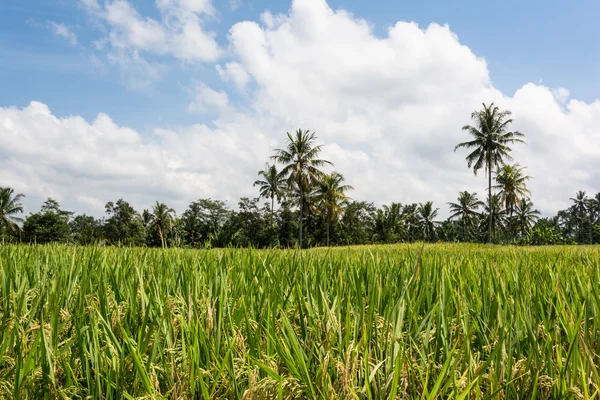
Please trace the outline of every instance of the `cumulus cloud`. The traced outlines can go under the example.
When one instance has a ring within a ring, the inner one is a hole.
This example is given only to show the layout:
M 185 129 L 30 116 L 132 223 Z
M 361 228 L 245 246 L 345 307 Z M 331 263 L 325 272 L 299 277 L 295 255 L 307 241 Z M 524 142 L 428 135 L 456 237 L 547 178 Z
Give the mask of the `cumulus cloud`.
M 222 52 L 217 43 L 213 32 L 204 29 L 202 22 L 202 17 L 211 17 L 215 16 L 215 10 L 209 0 L 157 0 L 156 5 L 163 19 L 159 20 L 142 16 L 127 0 L 107 0 L 102 6 L 95 0 L 82 0 L 82 4 L 89 14 L 102 23 L 108 32 L 106 36 L 94 42 L 96 49 L 100 50 L 107 49 L 108 55 L 114 58 L 116 53 L 120 59 L 126 56 L 151 64 L 144 59 L 143 53 L 161 56 L 170 56 L 185 62 L 214 62 L 219 58 Z M 149 80 L 157 74 L 150 74 L 143 79 Z
M 204 113 L 216 109 L 222 111 L 226 109 L 229 105 L 228 95 L 223 91 L 217 91 L 204 85 L 200 85 L 196 90 L 193 100 L 188 106 L 189 111 Z
M 326 144 L 323 156 L 333 162 L 355 188 L 351 197 L 380 204 L 398 201 L 405 203 L 431 200 L 447 216 L 446 202 L 453 201 L 461 190 L 477 191 L 483 199 L 487 183 L 482 173 L 477 177 L 466 167 L 465 152 L 453 152 L 454 145 L 469 138 L 460 128 L 469 122 L 470 112 L 481 107 L 481 102 L 495 101 L 501 108 L 513 111 L 514 128 L 526 133 L 528 146 L 515 145 L 515 161 L 527 166 L 534 203 L 547 215 L 565 207 L 576 190 L 597 191 L 600 186 L 600 161 L 595 153 L 600 144 L 600 101 L 587 103 L 570 98 L 565 90 L 545 87 L 541 84 L 525 83 L 515 94 L 504 94 L 493 87 L 485 60 L 464 46 L 448 26 L 432 24 L 424 28 L 409 22 L 397 22 L 381 37 L 375 35 L 371 24 L 342 10 L 332 10 L 324 0 L 295 0 L 286 15 L 263 14 L 260 21 L 243 21 L 232 26 L 228 35 L 230 60 L 216 69 L 222 79 L 249 90 L 243 104 L 232 105 L 232 95 L 200 84 L 193 92 L 189 110 L 228 109 L 208 126 L 202 124 L 142 134 L 117 125 L 103 113 L 90 123 L 79 117 L 56 118 L 44 104 L 34 102 L 24 109 L 0 108 L 0 181 L 39 198 L 60 194 L 78 211 L 122 196 L 140 207 L 159 199 L 181 209 L 193 199 L 210 196 L 229 200 L 233 205 L 238 197 L 257 195 L 251 184 L 274 148 L 283 145 L 284 133 L 299 128 L 316 130 L 320 143 Z M 134 26 L 127 28 L 118 22 L 111 23 L 111 47 L 159 49 L 167 40 L 157 33 L 172 37 L 165 21 L 155 23 L 138 15 Z M 210 13 L 196 3 L 185 11 L 184 2 L 168 1 L 169 7 L 178 7 L 182 13 Z M 180 16 L 168 16 L 178 23 Z
M 227 62 L 224 66 L 218 65 L 216 67 L 218 73 L 221 79 L 226 82 L 233 82 L 238 89 L 244 89 L 248 83 L 250 78 L 249 75 L 245 69 L 240 63 L 236 62 Z
M 102 204 L 122 197 L 139 207 L 147 207 L 156 199 L 167 201 L 181 212 L 193 198 L 208 197 L 226 199 L 233 205 L 244 192 L 241 182 L 254 180 L 257 154 L 263 159 L 268 155 L 269 142 L 261 135 L 245 136 L 241 128 L 253 129 L 256 133 L 262 129 L 244 115 L 232 116 L 231 120 L 214 129 L 199 125 L 168 130 L 158 129 L 145 135 L 114 123 L 110 117 L 101 113 L 91 123 L 78 116 L 63 118 L 56 117 L 45 104 L 33 101 L 25 108 L 0 108 L 0 182 L 26 194 L 29 212 L 35 210 L 42 199 L 51 196 L 72 210 L 102 214 Z M 256 154 L 247 151 L 257 146 Z
M 53 32 L 55 36 L 60 37 L 68 41 L 72 46 L 77 45 L 77 38 L 74 32 L 72 32 L 70 28 L 65 25 L 61 23 L 57 23 L 49 20 L 49 25 Z

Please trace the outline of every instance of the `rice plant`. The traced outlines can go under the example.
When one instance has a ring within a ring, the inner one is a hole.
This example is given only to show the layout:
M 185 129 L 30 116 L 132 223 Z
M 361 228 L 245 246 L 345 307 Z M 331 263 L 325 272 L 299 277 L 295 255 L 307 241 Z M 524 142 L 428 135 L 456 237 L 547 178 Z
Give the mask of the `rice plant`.
M 294 251 L 149 249 L 52 246 L 5 246 L 0 246 L 0 398 L 31 399 L 387 399 L 597 398 L 599 389 L 600 319 L 600 250 L 596 247 L 519 248 L 472 245 L 400 245 Z

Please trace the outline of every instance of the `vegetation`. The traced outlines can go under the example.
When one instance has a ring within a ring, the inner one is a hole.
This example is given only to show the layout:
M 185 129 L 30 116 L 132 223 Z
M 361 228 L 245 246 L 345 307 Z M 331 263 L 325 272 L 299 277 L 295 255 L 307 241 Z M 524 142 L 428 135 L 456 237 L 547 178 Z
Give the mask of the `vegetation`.
M 100 244 L 126 246 L 207 248 L 222 247 L 288 248 L 338 245 L 377 244 L 421 241 L 470 242 L 483 242 L 544 245 L 568 243 L 592 244 L 600 242 L 600 193 L 591 198 L 583 191 L 576 193 L 571 207 L 552 217 L 540 219 L 540 212 L 535 209 L 527 182 L 532 178 L 524 173 L 525 167 L 504 162 L 512 160 L 510 144 L 523 143 L 523 133 L 508 130 L 513 121 L 509 111 L 502 111 L 492 103 L 471 114 L 474 124 L 462 127 L 473 139 L 459 144 L 454 149 L 466 148 L 472 150 L 466 157 L 468 166 L 476 173 L 483 168 L 488 176 L 487 197 L 485 205 L 475 192 L 461 191 L 456 202 L 448 203 L 450 213 L 446 220 L 439 220 L 439 209 L 431 202 L 404 204 L 393 202 L 380 208 L 369 202 L 352 200 L 347 193 L 353 189 L 339 172 L 322 170 L 333 166 L 332 162 L 319 158 L 324 145 L 317 144 L 316 133 L 301 129 L 286 135 L 284 147 L 275 151 L 271 158 L 276 164 L 266 164 L 254 184 L 258 190 L 257 199 L 242 198 L 234 211 L 224 201 L 203 198 L 193 201 L 179 217 L 168 205 L 157 201 L 151 209 L 138 211 L 123 199 L 106 204 L 106 216 L 99 219 L 62 210 L 56 200 L 48 199 L 40 212 L 21 218 L 23 195 L 17 194 L 10 188 L 0 188 L 0 236 L 3 242 Z
M 468 166 L 473 168 L 475 174 L 483 167 L 489 178 L 488 190 L 488 209 L 492 210 L 492 180 L 493 168 L 498 168 L 505 163 L 503 161 L 513 159 L 510 155 L 511 148 L 507 145 L 515 143 L 523 143 L 523 134 L 517 131 L 512 132 L 507 131 L 508 127 L 513 121 L 510 117 L 511 111 L 502 111 L 492 103 L 488 106 L 483 103 L 483 109 L 472 113 L 471 117 L 475 123 L 476 126 L 466 125 L 462 128 L 469 133 L 473 138 L 471 141 L 460 143 L 455 147 L 455 151 L 460 148 L 474 149 L 467 157 Z M 492 241 L 493 221 L 492 222 L 493 214 L 489 212 L 488 219 L 488 243 Z
M 197 251 L 174 249 L 108 248 L 63 246 L 0 246 L 0 398 L 208 398 L 283 399 L 338 398 L 342 399 L 485 398 L 592 398 L 598 395 L 599 314 L 599 247 L 493 247 L 465 244 L 380 246 L 301 251 L 236 249 Z

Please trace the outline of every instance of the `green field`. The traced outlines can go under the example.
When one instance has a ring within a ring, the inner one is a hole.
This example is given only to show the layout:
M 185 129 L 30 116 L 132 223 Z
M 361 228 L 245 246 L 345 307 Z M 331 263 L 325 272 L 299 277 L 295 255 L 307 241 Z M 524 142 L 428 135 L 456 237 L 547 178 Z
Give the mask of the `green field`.
M 521 248 L 474 245 L 424 245 L 393 246 L 322 249 L 303 251 L 209 250 L 205 251 L 51 246 L 0 246 L 0 398 L 172 398 L 287 399 L 322 398 L 335 399 L 494 398 L 598 398 L 600 339 L 600 247 Z

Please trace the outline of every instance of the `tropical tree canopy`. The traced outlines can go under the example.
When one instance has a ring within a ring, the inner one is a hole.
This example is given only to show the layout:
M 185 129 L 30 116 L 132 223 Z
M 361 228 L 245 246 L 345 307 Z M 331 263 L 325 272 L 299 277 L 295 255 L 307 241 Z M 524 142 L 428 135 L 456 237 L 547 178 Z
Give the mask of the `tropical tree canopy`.
M 0 234 L 8 230 L 14 230 L 17 226 L 18 223 L 22 223 L 24 220 L 16 215 L 23 213 L 23 208 L 21 201 L 25 196 L 22 194 L 15 194 L 14 189 L 6 187 L 0 187 Z
M 470 115 L 475 125 L 465 125 L 462 129 L 470 134 L 472 138 L 470 141 L 459 143 L 454 150 L 465 148 L 471 150 L 466 158 L 469 169 L 472 167 L 475 174 L 483 168 L 488 175 L 488 208 L 492 209 L 492 178 L 493 168 L 497 168 L 504 164 L 506 160 L 512 160 L 510 144 L 519 143 L 525 143 L 521 138 L 525 135 L 518 131 L 510 131 L 508 126 L 514 122 L 510 117 L 512 113 L 508 110 L 502 111 L 492 103 L 489 106 L 483 103 L 483 107 L 480 111 L 475 111 Z M 491 242 L 493 222 L 491 220 L 493 214 L 489 214 L 488 229 L 488 242 Z
M 299 226 L 298 243 L 302 248 L 303 219 L 304 215 L 305 196 L 309 191 L 311 186 L 323 176 L 323 172 L 319 169 L 326 165 L 334 165 L 329 161 L 318 158 L 322 150 L 322 145 L 315 145 L 316 138 L 315 133 L 305 130 L 298 129 L 294 135 L 287 133 L 286 147 L 275 150 L 275 155 L 271 157 L 277 162 L 284 165 L 281 175 L 287 179 L 289 185 L 296 188 L 299 198 Z

